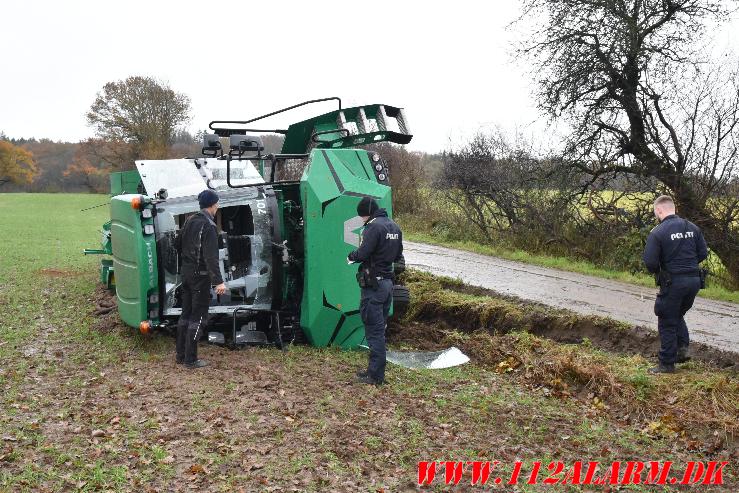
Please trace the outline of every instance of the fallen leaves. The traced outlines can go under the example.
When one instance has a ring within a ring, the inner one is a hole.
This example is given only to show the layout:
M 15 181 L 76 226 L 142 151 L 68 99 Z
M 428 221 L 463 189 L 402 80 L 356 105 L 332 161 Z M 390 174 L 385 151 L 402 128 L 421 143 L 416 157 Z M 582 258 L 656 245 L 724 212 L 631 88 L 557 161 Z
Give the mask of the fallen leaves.
M 245 472 L 249 472 L 249 471 L 261 469 L 265 466 L 263 462 L 256 462 L 249 459 L 244 459 L 241 464 L 242 468 Z
M 192 464 L 188 469 L 188 473 L 193 474 L 206 474 L 206 470 L 205 469 L 202 465 L 198 464 Z
M 510 354 L 506 359 L 498 363 L 495 369 L 496 373 L 502 374 L 503 373 L 508 373 L 513 371 L 521 365 L 521 361 Z
M 5 446 L 0 454 L 0 462 L 11 462 L 14 458 L 14 449 L 12 446 L 8 445 L 6 446 Z
M 682 428 L 677 421 L 674 415 L 668 414 L 660 417 L 658 420 L 649 422 L 641 431 L 645 435 L 653 437 L 661 436 L 662 437 L 673 437 L 678 435 L 682 430 Z

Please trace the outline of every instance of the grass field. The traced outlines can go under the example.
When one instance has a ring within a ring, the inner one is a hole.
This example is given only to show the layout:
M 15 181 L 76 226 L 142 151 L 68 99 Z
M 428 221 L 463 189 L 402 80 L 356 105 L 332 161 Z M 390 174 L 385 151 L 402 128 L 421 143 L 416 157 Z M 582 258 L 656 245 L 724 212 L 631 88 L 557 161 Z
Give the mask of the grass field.
M 464 332 L 410 320 L 394 330 L 395 344 L 412 347 L 423 341 L 409 335 L 423 329 L 434 343 L 476 348 L 471 365 L 438 371 L 415 371 L 389 366 L 387 387 L 371 388 L 351 384 L 354 371 L 365 363 L 364 353 L 302 347 L 232 351 L 204 345 L 200 353 L 213 364 L 203 371 L 187 372 L 173 362 L 173 339 L 161 333 L 147 338 L 121 325 L 113 314 L 100 318 L 92 314 L 97 295 L 97 258 L 81 256 L 82 248 L 97 246 L 107 207 L 79 213 L 80 209 L 107 201 L 105 196 L 0 194 L 0 492 L 119 491 L 152 492 L 189 491 L 364 491 L 373 492 L 416 491 L 418 460 L 500 460 L 504 478 L 521 459 L 527 479 L 534 461 L 672 460 L 679 470 L 690 460 L 729 460 L 723 484 L 705 491 L 730 492 L 738 490 L 736 466 L 739 455 L 729 423 L 707 422 L 693 429 L 682 425 L 680 410 L 693 405 L 696 394 L 717 409 L 734 409 L 722 389 L 735 389 L 736 375 L 693 362 L 675 376 L 655 377 L 645 374 L 649 361 L 639 355 L 608 353 L 588 344 L 560 345 L 527 334 L 498 336 L 487 332 Z M 577 362 L 569 367 L 597 372 L 599 383 L 610 381 L 642 404 L 629 414 L 577 373 L 551 377 L 546 361 Z M 514 487 L 458 487 L 451 491 L 582 491 L 581 486 L 521 485 Z M 451 305 L 486 311 L 490 297 L 448 295 Z M 622 491 L 665 491 L 662 487 L 628 484 Z M 492 348 L 506 348 L 521 360 L 497 359 Z M 450 491 L 441 477 L 428 491 Z M 421 297 L 423 284 L 412 289 Z

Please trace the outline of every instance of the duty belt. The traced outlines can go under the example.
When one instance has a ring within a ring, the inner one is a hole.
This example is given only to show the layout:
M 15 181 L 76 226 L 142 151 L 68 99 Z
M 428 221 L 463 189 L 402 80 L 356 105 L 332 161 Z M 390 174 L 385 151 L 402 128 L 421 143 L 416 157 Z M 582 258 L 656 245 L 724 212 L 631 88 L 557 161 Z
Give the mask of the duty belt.
M 194 269 L 190 272 L 194 275 L 209 275 L 209 272 L 206 270 L 202 270 Z M 181 272 L 185 270 L 185 269 L 189 270 L 191 267 L 186 264 L 183 264 L 181 271 Z
M 683 277 L 700 277 L 700 272 L 696 271 L 697 272 L 686 272 L 682 273 L 670 274 L 672 278 Z

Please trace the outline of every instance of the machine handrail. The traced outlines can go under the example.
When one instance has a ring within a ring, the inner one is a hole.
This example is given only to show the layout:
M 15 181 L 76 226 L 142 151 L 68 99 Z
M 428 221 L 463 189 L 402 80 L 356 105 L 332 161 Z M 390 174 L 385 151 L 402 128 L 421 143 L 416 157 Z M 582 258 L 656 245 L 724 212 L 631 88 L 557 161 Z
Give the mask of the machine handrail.
M 340 97 L 326 97 L 328 98 L 323 98 L 306 101 L 257 117 L 243 121 L 223 121 L 217 120 L 209 122 L 209 128 L 215 131 L 218 135 L 225 136 L 220 134 L 217 130 L 233 131 L 237 129 L 231 129 L 220 127 L 214 129 L 214 124 L 231 124 L 244 125 L 276 115 L 293 109 L 315 103 L 334 100 L 338 101 L 339 110 L 343 109 Z M 286 133 L 288 130 L 275 130 L 271 131 L 247 129 L 238 129 L 237 131 L 267 132 L 274 133 Z

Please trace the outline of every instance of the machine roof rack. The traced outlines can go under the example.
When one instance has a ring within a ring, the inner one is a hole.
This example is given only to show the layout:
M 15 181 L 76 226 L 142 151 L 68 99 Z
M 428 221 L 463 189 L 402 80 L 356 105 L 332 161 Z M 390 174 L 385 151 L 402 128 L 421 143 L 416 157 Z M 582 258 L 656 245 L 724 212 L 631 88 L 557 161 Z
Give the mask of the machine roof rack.
M 251 119 L 243 121 L 211 121 L 208 127 L 218 135 L 223 137 L 246 132 L 265 133 L 276 133 L 285 135 L 285 141 L 281 150 L 281 154 L 304 154 L 313 146 L 319 148 L 338 148 L 353 147 L 386 141 L 401 144 L 410 143 L 412 136 L 407 119 L 402 108 L 379 104 L 366 105 L 342 109 L 341 100 L 338 96 L 307 101 Z M 245 125 L 306 105 L 331 100 L 338 101 L 339 106 L 337 110 L 290 125 L 287 130 L 280 129 L 268 130 L 236 127 L 232 125 Z

